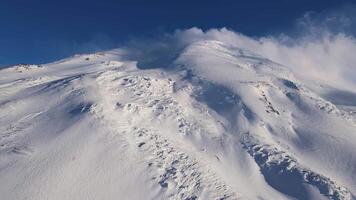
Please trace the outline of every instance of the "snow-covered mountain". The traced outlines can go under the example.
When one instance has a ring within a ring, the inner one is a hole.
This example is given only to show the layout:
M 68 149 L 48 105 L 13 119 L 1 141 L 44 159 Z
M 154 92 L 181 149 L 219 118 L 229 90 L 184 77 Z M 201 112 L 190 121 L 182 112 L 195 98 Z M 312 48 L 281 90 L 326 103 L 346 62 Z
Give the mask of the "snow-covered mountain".
M 356 131 L 355 100 L 356 94 L 335 89 L 317 83 L 303 82 L 283 66 L 256 54 L 219 41 L 205 40 L 191 43 L 166 59 L 164 54 L 157 58 L 146 57 L 147 62 L 127 55 L 127 50 L 120 49 L 88 55 L 79 55 L 56 62 L 42 65 L 19 65 L 0 70 L 0 195 L 3 200 L 32 199 L 181 199 L 340 199 L 344 200 L 355 199 L 356 189 Z

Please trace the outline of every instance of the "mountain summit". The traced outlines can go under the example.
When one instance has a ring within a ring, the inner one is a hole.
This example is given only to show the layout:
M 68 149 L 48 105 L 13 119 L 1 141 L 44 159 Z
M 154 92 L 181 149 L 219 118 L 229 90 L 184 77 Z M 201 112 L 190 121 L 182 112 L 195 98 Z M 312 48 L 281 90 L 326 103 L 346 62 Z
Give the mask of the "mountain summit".
M 78 55 L 52 63 L 40 65 L 19 65 L 0 70 L 0 189 L 1 199 L 191 199 L 319 199 L 348 200 L 355 199 L 356 189 L 356 111 L 355 94 L 328 87 L 316 82 L 303 82 L 286 67 L 252 52 L 216 40 L 203 40 L 198 42 L 193 42 L 174 52 L 136 56 L 127 49 L 119 49 L 87 55 Z

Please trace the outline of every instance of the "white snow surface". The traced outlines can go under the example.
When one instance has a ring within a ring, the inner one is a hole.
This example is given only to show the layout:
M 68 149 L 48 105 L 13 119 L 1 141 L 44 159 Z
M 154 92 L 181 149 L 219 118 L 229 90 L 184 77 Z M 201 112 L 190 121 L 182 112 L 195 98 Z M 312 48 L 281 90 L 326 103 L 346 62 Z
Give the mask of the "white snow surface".
M 0 199 L 5 200 L 31 199 L 35 200 L 96 199 L 210 199 L 337 199 L 346 200 L 355 199 L 356 189 L 356 145 L 355 94 L 323 86 L 316 82 L 301 82 L 285 67 L 252 52 L 234 47 L 220 41 L 205 40 L 189 44 L 173 58 L 164 61 L 165 66 L 143 65 L 140 59 L 128 58 L 126 50 L 119 49 L 87 55 L 77 55 L 57 62 L 41 65 L 19 65 L 0 70 Z

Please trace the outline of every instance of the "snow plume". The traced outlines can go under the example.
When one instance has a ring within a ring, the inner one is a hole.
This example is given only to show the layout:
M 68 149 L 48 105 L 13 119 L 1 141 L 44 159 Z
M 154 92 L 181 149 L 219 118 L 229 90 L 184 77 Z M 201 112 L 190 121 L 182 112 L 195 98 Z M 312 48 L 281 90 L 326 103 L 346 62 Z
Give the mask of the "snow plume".
M 356 90 L 356 40 L 354 34 L 356 29 L 354 12 L 356 9 L 352 7 L 340 11 L 336 11 L 321 13 L 307 13 L 297 21 L 295 30 L 290 33 L 271 36 L 255 37 L 250 37 L 226 28 L 216 29 L 211 29 L 204 31 L 195 27 L 185 30 L 178 30 L 171 34 L 167 34 L 159 39 L 145 40 L 137 40 L 129 43 L 130 48 L 134 48 L 135 56 L 140 62 L 142 67 L 161 67 L 170 63 L 184 47 L 192 43 L 204 40 L 217 40 L 236 47 L 252 51 L 273 61 L 282 64 L 289 68 L 300 78 L 308 81 L 314 81 L 344 90 Z
M 255 40 L 256 44 L 251 46 L 253 50 L 272 60 L 280 63 L 292 69 L 297 76 L 309 80 L 316 80 L 328 85 L 342 89 L 349 90 L 355 90 L 356 82 L 356 57 L 354 56 L 356 51 L 356 7 L 350 6 L 330 11 L 326 11 L 319 13 L 308 12 L 301 18 L 297 21 L 295 31 L 289 36 L 282 34 L 277 37 L 264 37 Z M 249 48 L 247 45 L 243 48 Z

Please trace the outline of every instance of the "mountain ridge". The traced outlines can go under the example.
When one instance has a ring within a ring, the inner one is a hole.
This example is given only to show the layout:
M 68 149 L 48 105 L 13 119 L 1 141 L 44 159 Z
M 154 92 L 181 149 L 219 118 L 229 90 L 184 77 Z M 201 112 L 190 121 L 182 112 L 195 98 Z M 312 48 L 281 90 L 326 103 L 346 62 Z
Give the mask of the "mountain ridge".
M 217 41 L 206 40 L 189 44 L 185 48 L 165 54 L 161 51 L 139 55 L 131 49 L 119 49 L 87 55 L 79 55 L 37 67 L 16 66 L 0 70 L 1 109 L 0 166 L 0 192 L 7 199 L 83 199 L 113 199 L 117 198 L 144 199 L 355 199 L 356 133 L 355 117 L 352 113 L 324 99 L 313 87 L 299 79 L 283 66 L 251 52 Z

